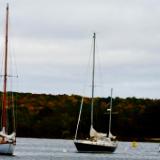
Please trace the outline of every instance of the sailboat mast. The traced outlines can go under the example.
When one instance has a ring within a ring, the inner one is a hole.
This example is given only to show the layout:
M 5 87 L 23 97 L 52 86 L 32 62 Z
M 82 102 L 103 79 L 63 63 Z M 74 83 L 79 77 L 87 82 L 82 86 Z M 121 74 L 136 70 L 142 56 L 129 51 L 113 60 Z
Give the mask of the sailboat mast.
M 7 72 L 8 64 L 7 66 L 8 58 L 8 27 L 9 11 L 9 6 L 7 3 L 6 12 L 6 17 L 5 32 L 5 54 L 4 59 L 5 57 L 4 68 L 4 79 L 3 94 L 3 101 L 2 116 L 2 126 L 4 131 L 5 131 L 7 123 L 6 120 L 6 115 L 7 99 L 7 93 L 6 95 L 7 89 L 7 78 L 8 74 Z
M 110 106 L 109 113 L 110 111 L 109 118 L 109 130 L 108 135 L 110 135 L 111 129 L 111 119 L 112 105 L 112 100 L 113 88 L 111 88 L 111 93 Z
M 91 108 L 91 126 L 93 126 L 93 111 L 94 97 L 94 84 L 95 86 L 94 82 L 95 84 L 94 79 L 95 75 L 94 77 L 95 73 L 95 45 L 96 33 L 94 33 L 93 36 L 93 60 L 92 73 L 92 95 Z

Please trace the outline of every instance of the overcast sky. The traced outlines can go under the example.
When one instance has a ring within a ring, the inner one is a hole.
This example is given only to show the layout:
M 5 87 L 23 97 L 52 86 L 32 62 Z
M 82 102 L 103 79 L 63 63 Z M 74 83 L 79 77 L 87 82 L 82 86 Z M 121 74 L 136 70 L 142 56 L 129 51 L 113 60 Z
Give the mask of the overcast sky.
M 11 54 L 15 55 L 16 59 L 17 69 L 19 77 L 18 80 L 18 92 L 25 92 L 55 94 L 77 94 L 90 96 L 91 69 L 89 68 L 91 52 L 93 31 L 97 34 L 96 44 L 96 96 L 101 96 L 106 97 L 110 95 L 110 88 L 114 88 L 114 96 L 125 97 L 159 98 L 160 94 L 160 4 L 160 0 L 2 0 L 0 3 L 0 45 L 2 54 L 4 43 L 4 22 L 6 2 L 10 2 L 9 39 L 9 50 Z

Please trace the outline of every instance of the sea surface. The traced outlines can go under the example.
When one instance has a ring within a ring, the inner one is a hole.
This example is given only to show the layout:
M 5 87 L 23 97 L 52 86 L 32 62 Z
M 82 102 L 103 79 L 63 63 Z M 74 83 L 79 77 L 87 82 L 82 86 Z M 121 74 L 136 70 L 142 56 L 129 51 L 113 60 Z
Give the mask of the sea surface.
M 14 156 L 0 156 L 0 160 L 160 160 L 159 144 L 157 143 L 136 143 L 137 147 L 133 147 L 131 142 L 119 142 L 119 144 L 117 149 L 114 154 L 93 153 L 78 153 L 74 145 L 72 140 L 54 139 L 46 139 L 24 138 L 17 138 L 17 143 L 15 151 Z

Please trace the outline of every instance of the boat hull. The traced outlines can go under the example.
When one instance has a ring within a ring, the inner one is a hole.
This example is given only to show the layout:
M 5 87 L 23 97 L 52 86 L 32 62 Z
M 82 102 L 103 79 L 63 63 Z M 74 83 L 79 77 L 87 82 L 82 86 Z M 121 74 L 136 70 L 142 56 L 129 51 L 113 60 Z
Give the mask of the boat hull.
M 89 144 L 81 142 L 75 141 L 77 142 L 74 142 L 75 145 L 79 153 L 80 152 L 101 152 L 112 153 L 116 150 L 117 146 L 112 146 L 102 145 L 91 143 L 93 144 L 89 143 Z
M 13 143 L 2 143 L 4 144 L 0 144 L 0 154 L 3 155 L 13 155 L 15 147 L 15 144 Z

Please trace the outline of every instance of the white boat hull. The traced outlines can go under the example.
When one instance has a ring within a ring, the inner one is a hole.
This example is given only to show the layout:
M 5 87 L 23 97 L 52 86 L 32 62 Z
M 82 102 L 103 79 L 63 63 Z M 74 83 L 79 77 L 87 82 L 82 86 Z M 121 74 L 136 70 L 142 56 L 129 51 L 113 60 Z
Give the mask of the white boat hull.
M 5 144 L 0 144 L 0 154 L 9 155 L 13 155 L 15 147 L 15 144 L 11 143 L 3 143 Z

